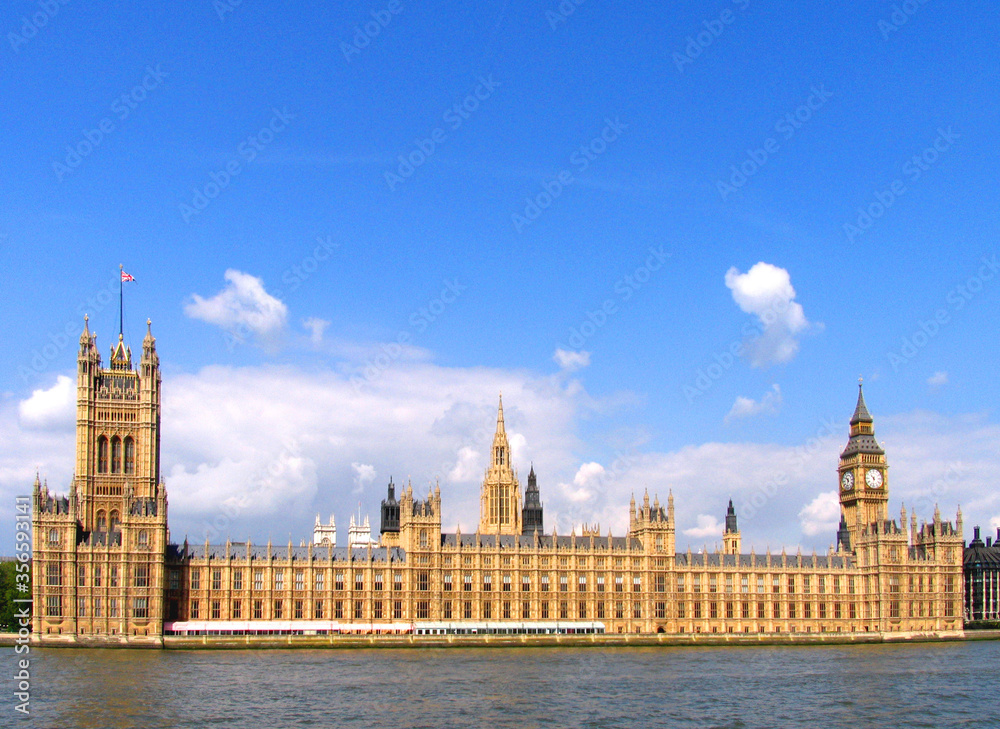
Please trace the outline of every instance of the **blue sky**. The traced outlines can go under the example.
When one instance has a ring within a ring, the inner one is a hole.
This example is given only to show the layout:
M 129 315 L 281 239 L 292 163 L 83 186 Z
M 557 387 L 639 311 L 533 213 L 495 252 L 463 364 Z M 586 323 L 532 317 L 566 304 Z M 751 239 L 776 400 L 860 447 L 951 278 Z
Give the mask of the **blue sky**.
M 441 477 L 446 525 L 473 526 L 488 437 L 475 439 L 503 387 L 517 458 L 535 463 L 550 526 L 596 521 L 621 531 L 630 492 L 675 490 L 680 545 L 712 543 L 728 497 L 743 505 L 786 469 L 794 481 L 748 518 L 743 532 L 753 543 L 825 548 L 836 513 L 834 472 L 861 377 L 893 470 L 891 511 L 904 499 L 952 513 L 960 501 L 970 522 L 1000 526 L 1000 429 L 997 418 L 997 208 L 999 23 L 991 3 L 915 3 L 836 6 L 745 1 L 629 6 L 596 2 L 482 3 L 267 3 L 206 0 L 168 8 L 150 2 L 115 8 L 13 1 L 1 12 L 0 266 L 6 315 L 3 319 L 0 492 L 9 506 L 40 468 L 62 490 L 72 471 L 71 376 L 84 310 L 106 352 L 117 326 L 116 276 L 119 263 L 138 279 L 126 291 L 126 335 L 136 348 L 151 317 L 165 371 L 164 458 L 174 538 L 214 531 L 278 540 L 307 538 L 314 513 L 375 513 L 387 479 L 411 477 L 417 491 Z

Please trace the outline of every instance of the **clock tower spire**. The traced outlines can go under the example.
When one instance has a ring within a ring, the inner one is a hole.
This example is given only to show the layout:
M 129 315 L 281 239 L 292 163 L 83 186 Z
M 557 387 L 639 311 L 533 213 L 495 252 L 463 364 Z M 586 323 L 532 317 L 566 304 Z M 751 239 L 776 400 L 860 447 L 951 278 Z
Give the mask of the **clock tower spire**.
M 838 471 L 840 482 L 840 501 L 843 521 L 850 536 L 850 545 L 857 545 L 860 534 L 873 524 L 887 520 L 888 486 L 886 453 L 874 436 L 873 419 L 864 400 L 863 384 L 859 379 L 859 390 L 857 404 L 850 422 L 850 434 L 848 444 L 841 453 Z

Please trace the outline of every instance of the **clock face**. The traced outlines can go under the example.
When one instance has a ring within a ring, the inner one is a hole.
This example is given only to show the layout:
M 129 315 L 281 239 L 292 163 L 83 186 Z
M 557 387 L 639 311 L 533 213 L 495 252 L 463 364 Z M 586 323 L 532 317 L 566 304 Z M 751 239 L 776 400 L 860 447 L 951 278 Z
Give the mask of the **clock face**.
M 848 471 L 843 474 L 842 479 L 842 488 L 844 491 L 848 491 L 852 489 L 854 484 L 854 477 L 853 472 Z
M 883 476 L 879 470 L 872 469 L 867 471 L 865 479 L 867 484 L 870 488 L 876 489 L 881 487 L 883 482 Z

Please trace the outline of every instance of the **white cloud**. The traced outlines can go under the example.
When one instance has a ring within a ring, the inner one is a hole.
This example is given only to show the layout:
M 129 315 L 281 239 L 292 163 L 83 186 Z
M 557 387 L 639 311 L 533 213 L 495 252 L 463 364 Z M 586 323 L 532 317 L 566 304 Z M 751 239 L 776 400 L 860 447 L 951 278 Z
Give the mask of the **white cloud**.
M 18 410 L 21 424 L 28 428 L 72 428 L 75 420 L 76 384 L 70 377 L 60 374 L 52 388 L 34 390 L 29 398 L 19 403 Z
M 355 488 L 352 493 L 359 494 L 364 492 L 366 486 L 375 480 L 376 475 L 376 471 L 373 465 L 356 462 L 352 462 L 351 467 L 355 474 Z
M 723 531 L 723 525 L 715 516 L 700 514 L 696 518 L 697 526 L 683 530 L 683 534 L 696 539 L 721 538 Z
M 453 369 L 426 363 L 398 361 L 360 391 L 350 384 L 350 372 L 303 370 L 293 367 L 211 367 L 194 374 L 177 376 L 165 382 L 163 460 L 171 501 L 172 532 L 201 534 L 203 522 L 213 523 L 221 503 L 239 491 L 248 474 L 264 471 L 290 440 L 295 447 L 288 452 L 304 461 L 302 470 L 275 473 L 266 496 L 255 492 L 231 521 L 240 523 L 241 536 L 249 529 L 291 529 L 295 542 L 308 532 L 308 517 L 318 512 L 355 512 L 359 477 L 367 473 L 366 465 L 403 487 L 410 481 L 420 499 L 439 478 L 443 491 L 445 528 L 479 522 L 479 488 L 486 463 L 484 455 L 496 428 L 496 392 L 505 392 L 505 414 L 515 459 L 528 442 L 546 457 L 537 467 L 555 484 L 573 445 L 573 424 L 588 398 L 572 395 L 555 379 L 483 368 Z M 363 508 L 376 516 L 382 488 L 363 490 Z M 515 460 L 520 472 L 527 472 L 527 462 Z
M 583 368 L 589 366 L 591 353 L 583 350 L 577 351 L 556 348 L 553 358 L 561 369 L 572 372 Z
M 828 535 L 837 531 L 840 521 L 840 509 L 838 491 L 830 491 L 821 493 L 802 509 L 798 514 L 803 532 L 807 536 Z
M 225 272 L 226 285 L 218 294 L 206 299 L 194 293 L 184 307 L 185 314 L 189 317 L 211 323 L 236 334 L 240 338 L 247 334 L 254 334 L 265 339 L 271 339 L 284 328 L 287 316 L 287 307 L 282 301 L 266 292 L 262 279 L 234 269 L 230 269 Z
M 758 262 L 747 273 L 741 273 L 733 266 L 725 273 L 725 284 L 731 291 L 733 299 L 742 310 L 757 317 L 759 335 L 746 341 L 747 354 L 753 367 L 762 367 L 791 360 L 798 351 L 799 345 L 797 338 L 809 325 L 801 305 L 795 301 L 796 293 L 791 283 L 788 271 L 768 263 Z
M 766 393 L 759 402 L 739 395 L 725 418 L 726 424 L 734 419 L 746 418 L 763 413 L 776 414 L 781 406 L 783 400 L 779 385 L 775 383 L 771 390 Z
M 605 475 L 605 468 L 597 462 L 589 462 L 581 465 L 574 476 L 572 484 L 564 483 L 559 484 L 559 488 L 562 493 L 570 502 L 577 503 L 587 501 L 594 497 L 594 488 L 598 485 Z
M 270 522 L 253 521 L 253 517 L 300 512 L 310 508 L 316 493 L 317 480 L 315 460 L 298 453 L 298 443 L 290 442 L 279 449 L 261 449 L 245 454 L 238 460 L 227 457 L 216 463 L 200 463 L 193 467 L 183 463 L 174 463 L 165 473 L 172 507 L 178 507 L 186 518 L 172 519 L 172 528 L 180 526 L 184 535 L 190 534 L 193 541 L 200 542 L 207 538 L 214 543 L 241 536 L 237 527 L 250 525 L 260 527 L 274 524 Z M 284 520 L 282 526 L 292 523 Z
M 511 451 L 511 458 L 513 463 L 522 463 L 526 460 L 527 446 L 527 440 L 524 434 L 520 433 L 508 433 L 508 441 Z
M 315 345 L 322 344 L 324 333 L 330 324 L 330 321 L 314 317 L 310 317 L 302 322 L 304 328 L 310 332 L 310 341 Z
M 938 371 L 928 378 L 927 383 L 930 386 L 936 388 L 940 387 L 948 383 L 948 374 L 944 371 Z
M 481 471 L 485 464 L 482 460 L 479 452 L 468 446 L 464 446 L 458 450 L 458 456 L 454 468 L 448 473 L 448 480 L 453 483 L 471 480 L 475 475 Z
M 835 419 L 818 419 L 804 428 L 797 444 L 711 442 L 663 451 L 641 451 L 642 445 L 610 455 L 605 438 L 584 439 L 582 432 L 607 433 L 610 419 L 619 412 L 561 377 L 486 368 L 456 368 L 400 360 L 359 393 L 350 383 L 350 372 L 286 366 L 210 367 L 188 374 L 166 374 L 164 381 L 162 467 L 170 497 L 172 538 L 198 541 L 252 538 L 257 542 L 308 538 L 316 511 L 346 515 L 357 510 L 356 480 L 366 465 L 403 487 L 409 480 L 420 499 L 440 476 L 446 530 L 478 524 L 481 481 L 496 424 L 496 392 L 502 390 L 515 463 L 523 479 L 533 459 L 545 511 L 546 532 L 556 525 L 562 535 L 577 525 L 598 523 L 620 536 L 627 530 L 629 497 L 647 492 L 664 506 L 670 488 L 675 495 L 679 550 L 698 547 L 709 524 L 698 517 L 722 520 L 730 497 L 739 515 L 744 549 L 787 546 L 823 550 L 835 541 L 834 511 L 824 520 L 817 496 L 836 488 L 836 463 L 847 438 L 851 401 Z M 931 519 L 935 502 L 949 520 L 960 502 L 968 527 L 1000 519 L 1000 427 L 981 414 L 950 416 L 921 412 L 886 417 L 875 412 L 877 433 L 886 443 L 890 465 L 890 516 L 898 518 L 900 500 L 922 520 Z M 40 416 L 29 425 L 40 396 L 34 393 L 22 400 L 0 399 L 0 506 L 29 491 L 37 466 L 55 491 L 66 493 L 74 465 L 73 429 Z M 362 508 L 376 519 L 384 485 L 364 491 Z M 76 394 L 62 382 L 64 402 Z

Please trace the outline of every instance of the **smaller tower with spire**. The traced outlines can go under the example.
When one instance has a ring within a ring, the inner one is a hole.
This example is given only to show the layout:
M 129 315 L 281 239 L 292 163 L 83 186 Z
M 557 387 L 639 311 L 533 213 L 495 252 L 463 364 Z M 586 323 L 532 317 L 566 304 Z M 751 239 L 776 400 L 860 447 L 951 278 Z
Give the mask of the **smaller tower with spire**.
M 732 500 L 730 498 L 725 521 L 725 530 L 723 536 L 723 543 L 724 553 L 730 555 L 736 555 L 740 554 L 741 548 L 741 535 L 738 528 L 737 517 Z
M 320 514 L 316 514 L 313 535 L 313 545 L 327 545 L 336 546 L 336 528 L 334 515 L 330 514 L 329 524 L 321 524 Z
M 372 539 L 369 519 L 366 514 L 362 521 L 361 510 L 361 505 L 359 505 L 357 521 L 352 513 L 349 526 L 349 537 L 348 544 L 349 548 L 359 548 L 377 545 L 376 541 Z
M 540 499 L 540 494 L 535 473 L 532 464 L 529 472 L 524 504 L 522 511 L 522 535 L 533 535 L 537 530 L 540 534 L 544 532 L 543 517 L 543 509 Z
M 400 528 L 400 505 L 395 493 L 395 486 L 391 477 L 387 489 L 387 497 L 381 503 L 381 522 L 380 526 L 381 540 L 383 546 L 397 546 Z

